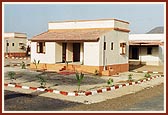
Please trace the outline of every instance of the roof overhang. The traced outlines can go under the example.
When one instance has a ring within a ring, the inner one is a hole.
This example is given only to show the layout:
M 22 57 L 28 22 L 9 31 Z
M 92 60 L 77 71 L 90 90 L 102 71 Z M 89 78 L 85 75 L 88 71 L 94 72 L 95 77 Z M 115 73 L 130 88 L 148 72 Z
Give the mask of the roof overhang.
M 130 40 L 129 43 L 129 45 L 133 45 L 142 46 L 155 45 L 159 46 L 157 45 L 163 45 L 164 43 L 160 41 L 149 41 L 145 40 L 147 41 L 135 40 Z

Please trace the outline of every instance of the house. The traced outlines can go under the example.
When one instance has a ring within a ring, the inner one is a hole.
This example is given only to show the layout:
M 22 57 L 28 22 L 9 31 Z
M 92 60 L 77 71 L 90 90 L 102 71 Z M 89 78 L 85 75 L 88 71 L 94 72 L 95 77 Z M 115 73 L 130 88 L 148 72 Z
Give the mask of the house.
M 26 56 L 26 51 L 27 35 L 24 33 L 18 33 L 14 32 L 16 33 L 4 33 L 4 55 L 8 57 L 8 56 L 11 57 L 22 57 Z
M 129 47 L 128 42 L 129 32 L 130 32 L 129 28 L 129 24 L 128 22 L 116 19 L 100 19 L 98 20 L 81 20 L 77 21 L 49 22 L 48 25 L 48 31 L 42 33 L 33 37 L 31 40 L 31 63 L 30 67 L 35 69 L 35 65 L 33 63 L 34 60 L 40 60 L 40 64 L 38 66 L 39 69 L 45 69 L 49 70 L 60 71 L 65 69 L 76 71 L 81 71 L 91 73 L 99 72 L 99 74 L 104 75 L 112 75 L 120 72 L 129 71 L 128 56 L 128 49 Z M 65 68 L 65 62 L 68 62 L 67 66 Z
M 160 66 L 158 65 L 163 65 L 164 61 L 164 41 L 165 35 L 163 34 L 130 34 L 129 37 L 129 60 L 130 64 L 140 64 L 151 65 L 155 65 Z

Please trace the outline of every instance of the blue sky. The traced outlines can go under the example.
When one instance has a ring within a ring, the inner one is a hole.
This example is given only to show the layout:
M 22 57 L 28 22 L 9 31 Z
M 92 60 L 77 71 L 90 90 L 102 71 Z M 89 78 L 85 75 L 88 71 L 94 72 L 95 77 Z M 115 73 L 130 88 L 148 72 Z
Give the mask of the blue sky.
M 99 19 L 114 18 L 127 21 L 130 22 L 130 27 L 129 25 L 131 32 L 129 33 L 145 33 L 158 26 L 164 26 L 164 5 L 162 4 L 139 4 L 141 3 L 135 4 L 82 4 L 74 4 L 70 3 L 72 4 L 5 4 L 4 7 L 4 32 L 20 32 L 27 33 L 28 37 L 30 38 L 45 31 L 47 31 L 48 27 L 48 22 L 53 21 L 77 20 Z

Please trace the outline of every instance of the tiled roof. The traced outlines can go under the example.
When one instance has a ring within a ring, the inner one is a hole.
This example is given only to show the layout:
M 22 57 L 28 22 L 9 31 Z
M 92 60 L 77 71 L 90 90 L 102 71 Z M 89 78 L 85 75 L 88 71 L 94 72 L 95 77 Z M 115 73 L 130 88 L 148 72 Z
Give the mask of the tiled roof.
M 33 37 L 31 40 L 34 41 L 98 41 L 99 37 L 103 35 L 105 33 L 109 32 L 114 29 L 105 28 L 107 29 L 74 29 L 58 30 L 50 30 L 46 32 L 45 32 Z

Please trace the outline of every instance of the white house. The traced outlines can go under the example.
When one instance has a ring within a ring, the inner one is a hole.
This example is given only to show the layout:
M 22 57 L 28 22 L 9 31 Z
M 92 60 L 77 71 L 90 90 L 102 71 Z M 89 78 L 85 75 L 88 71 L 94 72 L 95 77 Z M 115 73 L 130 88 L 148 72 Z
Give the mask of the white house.
M 48 22 L 48 31 L 42 33 L 36 36 L 31 39 L 31 68 L 35 67 L 33 64 L 34 59 L 36 60 L 40 60 L 40 64 L 38 66 L 39 69 L 45 69 L 59 71 L 66 67 L 65 66 L 64 62 L 70 62 L 66 68 L 67 69 L 75 71 L 81 71 L 90 73 L 94 73 L 96 71 L 103 75 L 112 75 L 121 72 L 128 71 L 129 67 L 128 60 L 129 47 L 128 40 L 130 30 L 129 29 L 129 24 L 128 22 L 116 19 L 101 19 L 97 20 L 83 20 L 75 21 L 53 22 Z
M 27 35 L 24 33 L 18 33 L 14 32 L 16 33 L 4 33 L 4 52 L 5 56 L 18 57 L 22 57 L 26 56 L 26 51 Z
M 132 34 L 130 35 L 129 36 L 129 60 L 130 64 L 138 64 L 155 65 L 163 65 L 164 61 L 164 39 L 166 38 L 164 34 Z

